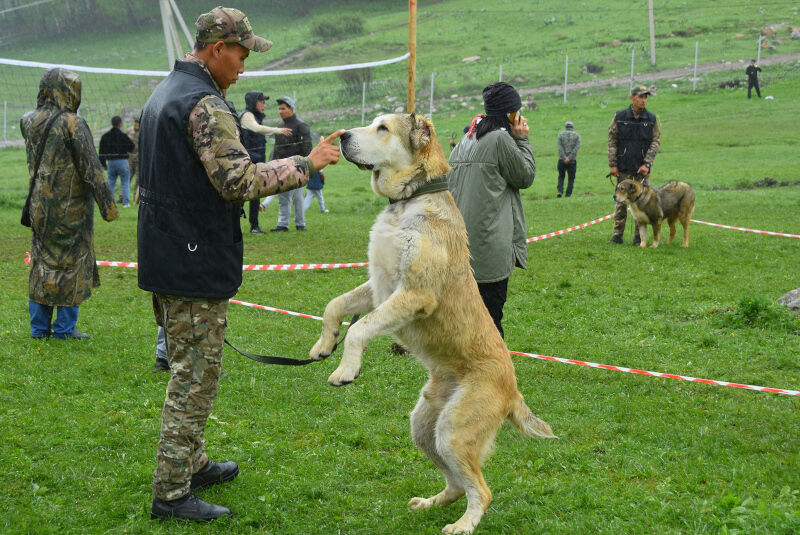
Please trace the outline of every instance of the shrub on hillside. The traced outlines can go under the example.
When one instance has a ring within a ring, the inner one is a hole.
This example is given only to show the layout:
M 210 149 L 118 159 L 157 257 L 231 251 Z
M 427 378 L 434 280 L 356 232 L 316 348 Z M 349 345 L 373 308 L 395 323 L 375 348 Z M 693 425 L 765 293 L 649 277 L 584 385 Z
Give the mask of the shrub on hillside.
M 311 31 L 312 35 L 323 40 L 328 40 L 339 39 L 362 34 L 364 30 L 363 26 L 363 22 L 359 17 L 351 15 L 340 15 L 335 17 L 319 19 L 311 23 Z

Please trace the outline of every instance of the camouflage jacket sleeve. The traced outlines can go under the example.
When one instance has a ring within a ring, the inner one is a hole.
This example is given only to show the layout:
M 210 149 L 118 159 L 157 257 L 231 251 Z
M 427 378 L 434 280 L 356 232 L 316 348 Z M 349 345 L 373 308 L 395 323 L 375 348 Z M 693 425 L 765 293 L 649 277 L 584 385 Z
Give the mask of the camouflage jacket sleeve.
M 193 109 L 189 117 L 189 133 L 194 150 L 205 168 L 211 182 L 224 199 L 235 202 L 256 199 L 302 187 L 307 183 L 314 170 L 309 158 L 297 156 L 268 162 L 254 164 L 250 159 L 248 152 L 241 143 L 236 122 L 227 105 L 218 96 L 210 95 L 201 99 Z
M 97 204 L 103 219 L 107 221 L 113 221 L 120 215 L 113 200 L 113 196 L 100 163 L 99 158 L 94 146 L 92 134 L 85 120 L 74 114 L 64 114 L 72 135 L 70 146 L 72 157 L 78 176 L 82 177 L 87 184 Z
M 617 166 L 618 133 L 618 126 L 616 120 L 616 114 L 612 119 L 610 126 L 609 124 L 608 139 L 608 163 L 609 167 L 613 167 Z
M 660 145 L 660 123 L 657 118 L 653 127 L 653 138 L 650 145 L 644 158 L 644 163 L 650 164 L 652 165 L 655 159 L 659 149 Z

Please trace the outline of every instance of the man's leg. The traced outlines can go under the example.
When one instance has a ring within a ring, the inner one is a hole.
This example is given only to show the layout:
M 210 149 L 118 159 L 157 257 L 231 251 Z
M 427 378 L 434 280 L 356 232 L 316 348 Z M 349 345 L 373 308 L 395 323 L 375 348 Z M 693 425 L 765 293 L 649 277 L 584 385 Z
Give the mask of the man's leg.
M 156 352 L 156 358 L 153 370 L 152 372 L 169 371 L 169 364 L 166 340 L 166 334 L 165 330 L 162 326 L 158 326 Z
M 576 172 L 576 168 L 577 162 L 573 160 L 567 166 L 568 179 L 568 183 L 566 193 L 566 197 L 570 197 L 572 193 Z
M 754 84 L 754 88 L 756 89 L 757 95 L 759 99 L 761 98 L 760 91 L 760 86 L 758 81 L 756 80 Z
M 56 320 L 53 324 L 53 337 L 60 339 L 67 338 L 77 334 L 76 326 L 78 318 L 79 306 L 63 307 L 65 306 L 57 306 Z
M 507 292 L 508 278 L 494 283 L 478 283 L 479 292 L 488 311 L 500 334 L 504 339 L 504 332 L 501 323 L 503 315 L 503 308 L 507 298 Z
M 108 182 L 112 195 L 112 200 L 114 197 L 114 192 L 118 174 L 116 169 L 113 164 L 113 160 L 107 160 L 107 168 Z
M 327 211 L 325 205 L 323 194 L 321 189 L 317 190 L 312 190 L 313 194 L 318 198 L 319 208 L 322 213 L 326 213 Z
M 614 215 L 613 236 L 609 243 L 622 243 L 622 238 L 626 223 L 627 213 L 627 205 L 623 202 L 615 202 Z M 626 179 L 631 178 L 631 174 L 625 173 L 626 174 L 620 173 L 619 177 L 617 177 L 617 185 Z
M 249 200 L 249 212 L 248 217 L 251 231 L 258 229 L 260 230 L 259 223 L 259 215 L 260 199 Z
M 558 176 L 557 188 L 558 196 L 562 196 L 563 192 L 563 184 L 565 176 L 565 165 L 563 160 L 558 160 L 557 164 Z
M 120 170 L 122 199 L 123 206 L 130 206 L 130 171 L 129 167 L 128 160 L 118 160 L 118 165 Z
M 751 93 L 753 85 L 753 83 L 752 82 L 748 82 L 748 89 L 747 98 L 750 99 L 751 99 Z
M 287 230 L 291 213 L 289 194 L 292 192 L 284 192 L 279 194 L 278 195 L 278 200 L 279 208 L 277 224 L 273 230 Z
M 312 190 L 307 188 L 306 191 L 305 197 L 304 198 L 303 209 L 304 213 L 310 206 L 313 196 Z
M 33 301 L 29 301 L 30 329 L 32 338 L 43 338 L 51 335 L 51 326 L 53 307 L 48 305 L 44 305 Z
M 306 228 L 306 222 L 305 218 L 303 189 L 301 187 L 290 192 L 292 195 L 292 203 L 294 207 L 294 217 L 295 225 L 298 230 Z

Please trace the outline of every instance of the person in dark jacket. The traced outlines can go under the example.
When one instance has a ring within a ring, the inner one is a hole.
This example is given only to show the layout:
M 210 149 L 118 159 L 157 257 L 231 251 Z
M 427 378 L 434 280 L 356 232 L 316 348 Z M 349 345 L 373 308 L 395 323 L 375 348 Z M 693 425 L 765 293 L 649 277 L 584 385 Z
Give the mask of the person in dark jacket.
M 234 479 L 240 470 L 235 461 L 210 462 L 205 450 L 203 434 L 218 389 L 229 299 L 236 294 L 242 281 L 243 243 L 239 216 L 242 202 L 304 186 L 314 172 L 339 159 L 339 149 L 331 142 L 344 132 L 339 131 L 319 143 L 307 157 L 299 156 L 254 164 L 240 140 L 239 118 L 226 99 L 227 89 L 239 78 L 250 51 L 265 52 L 273 43 L 255 35 L 246 16 L 237 9 L 218 7 L 196 19 L 196 43 L 192 52 L 175 62 L 172 72 L 156 87 L 142 110 L 140 136 L 140 200 L 137 232 L 140 288 L 152 293 L 156 322 L 165 329 L 170 376 L 161 418 L 161 430 L 153 483 L 152 518 L 180 518 L 204 522 L 232 514 L 230 509 L 200 500 L 194 491 Z
M 611 175 L 617 177 L 617 184 L 626 179 L 630 179 L 640 182 L 646 186 L 650 186 L 650 170 L 660 147 L 660 126 L 656 116 L 645 108 L 650 92 L 648 88 L 642 85 L 637 85 L 632 88 L 630 97 L 631 105 L 627 108 L 617 111 L 609 126 L 608 141 L 608 161 Z M 608 243 L 621 244 L 627 216 L 627 207 L 624 202 L 615 204 L 613 235 Z M 637 224 L 633 244 L 637 246 L 640 242 Z
M 118 116 L 114 116 L 111 121 L 112 128 L 101 137 L 99 148 L 99 156 L 102 167 L 108 171 L 108 184 L 113 195 L 117 177 L 121 178 L 122 202 L 123 208 L 130 207 L 130 175 L 129 156 L 136 148 L 133 141 L 122 130 L 122 119 Z
M 287 128 L 275 128 L 263 125 L 265 102 L 270 98 L 259 91 L 251 91 L 245 94 L 245 110 L 240 117 L 242 142 L 248 152 L 253 163 L 266 162 L 266 136 L 279 134 L 291 135 L 292 131 Z M 249 200 L 249 214 L 250 232 L 256 234 L 264 234 L 264 231 L 260 228 L 258 218 L 259 210 L 262 209 L 258 199 Z
M 746 69 L 746 74 L 748 77 L 748 99 L 752 98 L 751 97 L 751 92 L 753 88 L 755 88 L 758 98 L 761 98 L 760 91 L 758 76 L 762 69 L 758 66 L 755 59 L 751 59 L 750 64 Z
M 25 141 L 29 173 L 34 180 L 30 208 L 32 239 L 29 279 L 29 309 L 31 320 L 30 329 L 32 338 L 83 339 L 90 336 L 76 330 L 79 305 L 91 296 L 92 289 L 100 284 L 93 243 L 93 222 L 95 201 L 104 220 L 112 221 L 119 215 L 96 153 L 91 132 L 85 121 L 77 113 L 81 100 L 81 81 L 76 73 L 55 67 L 45 72 L 41 79 L 36 110 L 24 114 L 19 124 Z M 52 126 L 46 139 L 38 172 L 33 176 L 40 144 L 48 123 L 52 120 Z M 57 306 L 56 322 L 52 323 L 52 313 Z
M 295 100 L 289 96 L 277 99 L 279 115 L 284 121 L 278 126 L 293 130 L 290 136 L 277 135 L 275 145 L 271 156 L 272 160 L 294 156 L 306 156 L 311 150 L 311 138 L 309 126 L 295 115 Z M 277 225 L 270 230 L 274 232 L 288 231 L 289 222 L 293 204 L 295 226 L 298 231 L 306 231 L 306 225 L 303 205 L 305 201 L 301 190 L 292 190 L 282 193 L 278 196 L 279 210 Z

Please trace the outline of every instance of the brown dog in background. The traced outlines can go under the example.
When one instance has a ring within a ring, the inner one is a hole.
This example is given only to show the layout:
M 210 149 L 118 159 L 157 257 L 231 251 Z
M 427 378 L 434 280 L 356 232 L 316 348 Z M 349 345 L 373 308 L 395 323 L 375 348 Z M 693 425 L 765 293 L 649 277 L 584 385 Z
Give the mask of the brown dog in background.
M 451 504 L 466 495 L 468 505 L 462 517 L 442 530 L 449 534 L 471 533 L 489 506 L 492 496 L 480 468 L 491 452 L 496 433 L 506 418 L 527 436 L 553 437 L 550 426 L 532 413 L 518 389 L 514 368 L 505 344 L 482 301 L 470 267 L 467 234 L 464 221 L 446 185 L 445 177 L 450 168 L 429 119 L 414 114 L 379 115 L 370 126 L 348 130 L 341 138 L 342 156 L 363 170 L 370 170 L 373 192 L 391 201 L 378 216 L 371 230 L 368 250 L 370 278 L 364 284 L 330 301 L 325 310 L 321 336 L 309 353 L 312 359 L 323 359 L 331 354 L 344 316 L 359 313 L 367 313 L 350 327 L 339 366 L 327 381 L 337 387 L 353 382 L 360 374 L 364 349 L 375 336 L 391 334 L 429 370 L 429 378 L 410 417 L 412 439 L 444 475 L 447 487 L 433 497 L 413 497 L 407 505 L 416 511 Z
M 681 247 L 689 247 L 689 223 L 695 207 L 695 193 L 689 184 L 677 181 L 672 181 L 658 189 L 653 189 L 638 182 L 627 178 L 618 184 L 613 197 L 616 202 L 624 202 L 629 206 L 638 226 L 641 242 L 639 247 L 646 248 L 647 224 L 653 225 L 653 242 L 650 248 L 656 248 L 659 244 L 661 225 L 665 218 L 670 226 L 670 233 L 667 243 L 671 243 L 676 233 L 675 221 L 680 220 L 684 230 L 684 239 Z

